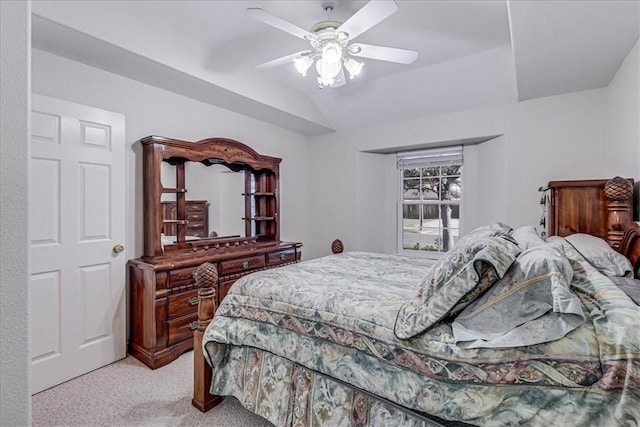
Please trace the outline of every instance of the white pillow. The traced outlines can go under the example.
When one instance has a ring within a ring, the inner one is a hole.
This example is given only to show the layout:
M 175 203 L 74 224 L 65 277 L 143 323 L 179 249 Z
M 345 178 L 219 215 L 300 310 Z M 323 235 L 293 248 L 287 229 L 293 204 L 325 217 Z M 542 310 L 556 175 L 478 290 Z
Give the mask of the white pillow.
M 545 244 L 545 242 L 539 235 L 536 230 L 534 226 L 521 226 L 523 227 L 516 228 L 511 234 L 516 241 L 518 245 L 523 251 L 530 248 L 540 245 Z
M 592 235 L 579 233 L 566 236 L 565 239 L 573 245 L 590 263 L 604 274 L 608 276 L 616 277 L 632 277 L 633 268 L 630 261 L 626 257 L 615 250 L 604 240 Z

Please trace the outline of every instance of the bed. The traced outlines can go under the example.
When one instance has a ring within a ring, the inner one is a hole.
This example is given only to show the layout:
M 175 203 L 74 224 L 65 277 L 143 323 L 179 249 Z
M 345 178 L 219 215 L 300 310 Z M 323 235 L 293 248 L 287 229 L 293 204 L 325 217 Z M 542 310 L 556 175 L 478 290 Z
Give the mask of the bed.
M 640 252 L 640 224 L 609 215 L 608 203 L 602 191 L 596 191 L 600 212 L 586 224 L 569 219 L 570 228 L 557 215 L 552 226 L 571 231 L 564 236 L 552 229 L 550 239 L 537 241 L 527 226 L 514 229 L 498 222 L 470 231 L 445 258 L 437 261 L 395 255 L 347 252 L 249 275 L 237 281 L 219 307 L 213 306 L 217 270 L 202 265 L 195 280 L 200 284 L 199 327 L 195 334 L 194 405 L 203 411 L 211 408 L 225 396 L 235 396 L 243 406 L 279 426 L 412 425 L 640 425 L 640 308 L 629 294 L 637 283 L 629 276 L 638 276 Z M 554 213 L 566 200 L 555 186 L 549 185 Z M 612 237 L 617 251 L 597 246 Z M 589 227 L 606 215 L 605 226 Z M 630 285 L 627 293 L 619 283 Z

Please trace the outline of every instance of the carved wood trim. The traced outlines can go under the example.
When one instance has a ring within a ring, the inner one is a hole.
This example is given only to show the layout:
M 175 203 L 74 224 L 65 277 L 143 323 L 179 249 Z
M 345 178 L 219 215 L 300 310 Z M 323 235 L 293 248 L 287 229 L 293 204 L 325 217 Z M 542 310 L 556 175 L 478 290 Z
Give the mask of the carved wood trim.
M 204 413 L 221 402 L 223 397 L 214 395 L 210 393 L 211 382 L 212 378 L 212 369 L 205 359 L 202 346 L 204 333 L 215 312 L 216 306 L 215 302 L 216 288 L 218 281 L 217 267 L 210 263 L 203 263 L 194 274 L 196 285 L 199 288 L 198 293 L 198 327 L 194 332 L 194 387 L 192 405 Z
M 219 159 L 230 165 L 236 163 L 243 163 L 248 165 L 255 170 L 267 169 L 275 171 L 282 159 L 263 155 L 258 153 L 250 147 L 238 141 L 227 138 L 209 138 L 193 142 L 186 141 L 156 136 L 150 136 L 141 139 L 142 145 L 156 144 L 160 147 L 162 158 L 172 164 L 174 158 L 176 162 L 183 162 L 185 159 L 190 161 L 201 162 L 207 165 L 215 164 L 208 159 Z
M 633 202 L 633 179 L 626 179 L 619 177 L 614 177 L 606 182 L 604 188 L 604 192 L 607 199 L 608 223 L 607 235 L 609 244 L 613 247 L 617 249 L 619 248 L 625 235 L 625 231 L 632 218 Z

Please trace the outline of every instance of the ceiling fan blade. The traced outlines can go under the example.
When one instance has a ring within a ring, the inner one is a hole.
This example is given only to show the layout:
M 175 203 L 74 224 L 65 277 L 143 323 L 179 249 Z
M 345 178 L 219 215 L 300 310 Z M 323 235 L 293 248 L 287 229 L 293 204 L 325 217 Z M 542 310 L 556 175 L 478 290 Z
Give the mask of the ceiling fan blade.
M 305 50 L 298 52 L 294 53 L 278 58 L 272 60 L 255 66 L 254 69 L 260 69 L 271 68 L 286 64 L 287 63 L 293 63 L 293 59 L 301 55 L 311 53 L 311 51 Z
M 346 21 L 335 31 L 340 32 L 345 32 L 349 35 L 349 39 L 352 40 L 372 27 L 376 25 L 397 11 L 398 7 L 394 0 L 375 0 L 368 3 Z
M 310 32 L 299 27 L 287 21 L 260 8 L 249 8 L 245 11 L 252 17 L 269 25 L 305 40 L 313 36 Z
M 349 53 L 354 56 L 392 62 L 404 64 L 409 64 L 415 61 L 418 57 L 418 52 L 416 51 L 381 46 L 358 43 L 349 46 Z

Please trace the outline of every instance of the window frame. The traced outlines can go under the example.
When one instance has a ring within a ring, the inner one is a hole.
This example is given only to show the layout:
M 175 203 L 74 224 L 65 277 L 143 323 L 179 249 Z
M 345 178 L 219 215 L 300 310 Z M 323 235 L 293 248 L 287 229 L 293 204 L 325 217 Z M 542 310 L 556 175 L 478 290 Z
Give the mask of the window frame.
M 444 205 L 457 205 L 459 210 L 458 227 L 458 240 L 461 236 L 464 220 L 463 216 L 464 208 L 464 159 L 463 146 L 451 146 L 415 151 L 397 153 L 397 219 L 396 223 L 397 245 L 397 254 L 431 258 L 441 258 L 446 251 L 412 250 L 404 248 L 404 208 L 405 204 L 404 193 L 404 170 L 414 168 L 419 169 L 440 166 L 447 166 L 460 165 L 459 173 L 461 193 L 459 200 L 443 200 L 440 193 L 437 200 L 425 200 L 420 197 L 414 204 L 420 207 L 420 217 L 424 214 L 423 207 L 431 205 L 440 207 Z M 440 236 L 445 227 L 439 226 Z M 437 177 L 442 180 L 441 170 Z M 418 179 L 423 178 L 420 174 Z

